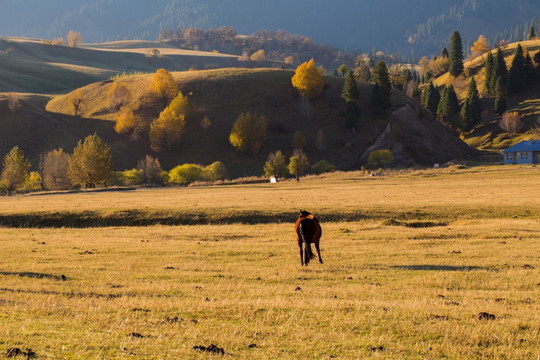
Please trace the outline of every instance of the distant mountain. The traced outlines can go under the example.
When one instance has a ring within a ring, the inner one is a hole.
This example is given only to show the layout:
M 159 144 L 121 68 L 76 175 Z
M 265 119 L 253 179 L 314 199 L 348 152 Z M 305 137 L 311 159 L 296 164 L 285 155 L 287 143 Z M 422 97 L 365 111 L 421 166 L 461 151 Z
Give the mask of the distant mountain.
M 453 30 L 460 30 L 466 46 L 482 33 L 493 42 L 499 39 L 516 42 L 540 16 L 540 2 L 536 0 L 495 1 L 491 0 L 371 0 L 272 0 L 87 0 L 22 0 L 5 2 L 0 13 L 0 35 L 23 36 L 52 39 L 66 34 L 71 29 L 81 32 L 84 42 L 92 42 L 131 39 L 155 40 L 162 29 L 175 29 L 179 26 L 206 29 L 211 27 L 232 26 L 241 34 L 250 34 L 263 29 L 270 31 L 284 29 L 291 33 L 310 36 L 316 43 L 323 43 L 345 50 L 365 52 L 375 50 L 381 50 L 387 53 L 399 53 L 416 59 L 424 55 L 438 54 L 443 46 L 447 46 L 449 36 Z

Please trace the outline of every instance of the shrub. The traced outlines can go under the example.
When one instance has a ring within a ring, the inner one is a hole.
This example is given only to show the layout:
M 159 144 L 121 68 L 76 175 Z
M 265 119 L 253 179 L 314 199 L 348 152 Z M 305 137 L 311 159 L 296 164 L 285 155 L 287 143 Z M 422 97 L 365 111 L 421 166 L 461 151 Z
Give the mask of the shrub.
M 41 186 L 42 180 L 41 175 L 37 172 L 30 172 L 28 177 L 24 183 L 21 188 L 22 192 L 26 192 L 41 191 L 42 187 Z
M 169 173 L 169 178 L 168 182 L 174 184 L 188 184 L 195 181 L 204 180 L 204 172 L 202 168 L 198 165 L 194 164 L 184 164 L 176 167 L 172 169 Z
M 391 163 L 393 161 L 393 157 L 391 152 L 387 149 L 381 149 L 370 152 L 368 158 L 368 164 L 369 166 L 374 168 L 375 167 L 381 168 L 383 165 Z
M 312 167 L 313 172 L 316 174 L 320 174 L 328 172 L 332 172 L 336 170 L 336 166 L 332 164 L 325 160 L 320 160 L 319 162 L 315 163 Z
M 205 177 L 212 181 L 223 180 L 224 180 L 228 177 L 227 170 L 224 164 L 220 161 L 217 161 L 209 165 L 204 169 Z

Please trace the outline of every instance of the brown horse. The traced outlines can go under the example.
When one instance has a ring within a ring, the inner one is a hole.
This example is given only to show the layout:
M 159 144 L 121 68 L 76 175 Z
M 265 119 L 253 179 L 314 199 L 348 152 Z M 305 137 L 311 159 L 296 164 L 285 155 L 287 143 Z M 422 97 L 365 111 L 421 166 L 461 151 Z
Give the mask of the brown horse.
M 312 214 L 304 210 L 300 210 L 300 215 L 295 224 L 295 233 L 300 251 L 301 265 L 308 265 L 309 261 L 315 257 L 311 248 L 311 244 L 314 243 L 317 251 L 320 263 L 323 263 L 320 252 L 319 243 L 322 234 L 322 230 L 318 219 Z

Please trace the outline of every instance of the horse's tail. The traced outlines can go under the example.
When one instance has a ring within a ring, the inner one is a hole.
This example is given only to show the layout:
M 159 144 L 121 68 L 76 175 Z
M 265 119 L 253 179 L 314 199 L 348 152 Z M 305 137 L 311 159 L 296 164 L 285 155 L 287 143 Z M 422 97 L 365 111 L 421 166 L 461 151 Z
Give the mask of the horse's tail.
M 299 226 L 299 232 L 303 242 L 304 246 L 304 253 L 305 263 L 307 264 L 311 259 L 315 258 L 315 256 L 312 251 L 311 247 L 311 243 L 308 238 L 308 237 L 309 229 L 306 229 L 306 225 L 303 221 Z

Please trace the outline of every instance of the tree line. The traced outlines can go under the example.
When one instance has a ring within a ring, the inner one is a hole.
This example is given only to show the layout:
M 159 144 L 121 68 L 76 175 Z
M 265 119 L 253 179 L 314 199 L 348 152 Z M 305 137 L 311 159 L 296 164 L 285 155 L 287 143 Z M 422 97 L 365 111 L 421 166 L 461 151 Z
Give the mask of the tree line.
M 351 62 L 354 60 L 355 53 L 344 53 L 333 47 L 327 45 L 314 43 L 310 37 L 301 35 L 295 35 L 283 30 L 279 30 L 272 32 L 261 30 L 246 36 L 240 35 L 233 27 L 225 26 L 215 29 L 211 27 L 207 31 L 193 27 L 187 28 L 181 26 L 175 30 L 167 29 L 160 32 L 158 41 L 167 41 L 181 48 L 186 48 L 203 51 L 216 51 L 237 54 L 241 61 L 250 61 L 258 62 L 268 60 L 280 62 L 285 66 L 293 66 L 314 58 L 320 63 L 329 68 L 336 67 L 336 64 Z

